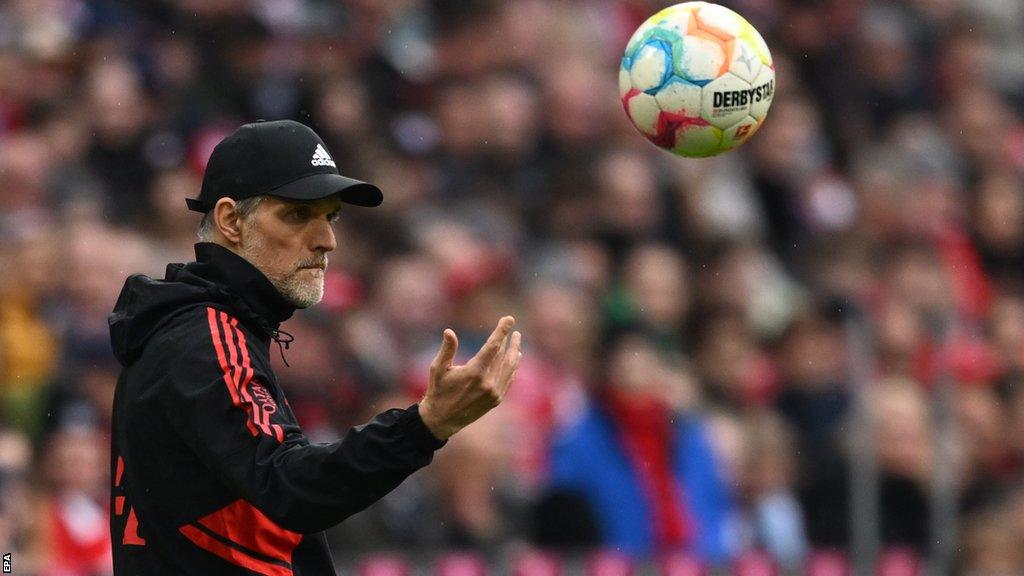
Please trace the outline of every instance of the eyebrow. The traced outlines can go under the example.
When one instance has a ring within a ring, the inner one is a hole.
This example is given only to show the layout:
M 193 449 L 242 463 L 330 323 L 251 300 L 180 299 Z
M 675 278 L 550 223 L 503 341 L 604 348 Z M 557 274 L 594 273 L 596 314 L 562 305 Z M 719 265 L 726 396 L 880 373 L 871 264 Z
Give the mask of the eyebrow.
M 314 200 L 290 200 L 282 203 L 282 209 L 287 210 L 295 210 L 303 207 L 311 211 L 316 212 L 320 211 L 317 208 L 318 201 Z M 339 206 L 325 215 L 328 220 L 333 220 L 338 217 L 342 210 L 343 206 Z

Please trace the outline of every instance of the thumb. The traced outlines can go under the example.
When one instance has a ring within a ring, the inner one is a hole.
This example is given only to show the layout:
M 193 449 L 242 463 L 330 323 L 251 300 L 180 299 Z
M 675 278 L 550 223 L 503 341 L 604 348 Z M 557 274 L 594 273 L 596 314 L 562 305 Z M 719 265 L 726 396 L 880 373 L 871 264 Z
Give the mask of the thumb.
M 447 369 L 452 363 L 455 357 L 458 347 L 458 340 L 454 331 L 450 329 L 445 329 L 443 336 L 443 341 L 440 349 L 431 364 L 431 372 L 438 375 Z

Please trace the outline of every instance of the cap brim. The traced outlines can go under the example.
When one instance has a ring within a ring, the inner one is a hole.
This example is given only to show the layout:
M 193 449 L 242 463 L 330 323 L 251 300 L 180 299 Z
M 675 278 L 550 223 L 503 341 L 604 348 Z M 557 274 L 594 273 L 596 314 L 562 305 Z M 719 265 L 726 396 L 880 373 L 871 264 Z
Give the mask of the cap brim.
M 201 201 L 197 199 L 190 198 L 186 198 L 186 204 L 189 210 L 204 213 L 208 212 L 210 208 L 206 204 Z
M 360 206 L 373 207 L 380 205 L 384 199 L 381 190 L 372 184 L 330 173 L 323 173 L 307 176 L 266 192 L 266 194 L 279 197 L 298 200 L 317 200 L 337 194 L 343 202 Z

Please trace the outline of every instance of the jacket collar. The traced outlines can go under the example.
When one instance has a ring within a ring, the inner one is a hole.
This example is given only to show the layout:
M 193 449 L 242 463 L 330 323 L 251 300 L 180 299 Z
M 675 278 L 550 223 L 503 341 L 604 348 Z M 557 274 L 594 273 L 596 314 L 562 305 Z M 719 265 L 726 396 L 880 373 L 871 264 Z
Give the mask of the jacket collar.
M 207 242 L 195 243 L 196 262 L 189 267 L 195 267 L 194 272 L 221 286 L 244 303 L 256 322 L 264 328 L 269 336 L 273 336 L 280 324 L 291 317 L 296 308 L 285 299 L 264 274 L 247 260 L 219 244 Z

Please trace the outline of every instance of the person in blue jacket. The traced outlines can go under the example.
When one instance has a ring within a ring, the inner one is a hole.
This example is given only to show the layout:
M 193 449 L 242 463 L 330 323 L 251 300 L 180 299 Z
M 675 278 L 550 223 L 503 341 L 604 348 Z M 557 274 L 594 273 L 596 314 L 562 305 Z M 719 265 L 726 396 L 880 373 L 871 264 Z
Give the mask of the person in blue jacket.
M 733 556 L 729 525 L 735 505 L 731 487 L 709 439 L 707 424 L 697 412 L 679 412 L 671 403 L 672 387 L 683 385 L 667 368 L 653 344 L 643 335 L 631 333 L 617 339 L 611 348 L 607 382 L 594 392 L 591 404 L 576 421 L 557 434 L 551 448 L 549 490 L 537 518 L 541 543 L 572 544 L 597 544 L 643 559 L 670 552 L 685 552 L 714 565 L 727 561 Z M 588 538 L 585 525 L 591 523 L 594 532 Z

